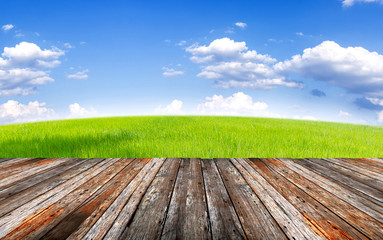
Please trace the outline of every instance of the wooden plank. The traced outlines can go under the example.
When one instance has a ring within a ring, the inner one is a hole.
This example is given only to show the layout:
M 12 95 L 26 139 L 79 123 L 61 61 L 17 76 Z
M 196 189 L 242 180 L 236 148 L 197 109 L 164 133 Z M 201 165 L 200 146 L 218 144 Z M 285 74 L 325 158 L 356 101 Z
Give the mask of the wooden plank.
M 334 158 L 330 158 L 326 159 L 327 158 L 323 159 L 339 166 L 352 170 L 369 177 L 373 179 L 378 180 L 381 182 L 383 182 L 383 175 L 357 166 L 347 162 Z
M 143 197 L 135 214 L 127 228 L 121 236 L 121 239 L 160 239 L 162 229 L 165 221 L 166 214 L 171 197 L 174 185 L 177 175 L 181 159 L 167 159 L 159 171 Z
M 75 166 L 77 166 L 85 161 L 85 159 L 72 159 L 57 167 L 36 175 L 28 178 L 23 181 L 13 184 L 8 187 L 4 189 L 0 190 L 0 201 L 4 200 L 22 191 L 43 181 L 60 174 Z
M 67 171 L 57 175 L 57 176 L 47 179 L 34 186 L 29 188 L 22 191 L 17 194 L 7 198 L 0 202 L 0 217 L 4 216 L 7 213 L 23 205 L 37 197 L 44 194 L 49 191 L 69 180 L 79 174 L 89 169 L 95 165 L 100 163 L 103 159 L 89 159 L 74 168 L 72 168 Z
M 115 163 L 119 159 L 107 159 L 96 166 L 87 171 L 80 174 L 74 177 L 62 184 L 49 191 L 3 216 L 0 220 L 0 238 L 4 237 L 11 232 L 25 221 L 26 221 L 28 217 L 38 214 L 41 210 L 46 208 L 58 201 L 65 196 L 75 189 L 95 176 L 111 165 Z
M 25 219 L 28 219 L 25 221 L 5 237 L 2 239 L 39 239 L 70 213 L 80 206 L 89 198 L 99 190 L 102 190 L 102 188 L 108 181 L 112 179 L 131 162 L 131 159 L 120 159 L 97 175 L 74 190 L 55 203 L 40 210 L 39 214 L 33 214 Z
M 327 166 L 325 167 L 317 163 L 319 160 L 304 159 L 300 160 L 292 160 L 295 162 L 302 165 L 307 167 L 326 178 L 331 179 L 335 182 L 340 184 L 342 187 L 350 189 L 352 191 L 356 191 L 358 195 L 362 196 L 366 199 L 377 204 L 382 206 L 383 200 L 383 192 L 382 192 L 360 182 L 351 177 L 346 176 L 338 172 L 333 170 Z
M 13 159 L 15 158 L 0 158 L 0 163 L 8 161 Z
M 3 189 L 7 187 L 12 184 L 14 184 L 19 181 L 21 181 L 31 176 L 38 174 L 43 171 L 56 167 L 68 161 L 68 158 L 62 158 L 58 159 L 49 159 L 42 161 L 46 164 L 36 166 L 27 170 L 23 172 L 20 172 L 14 175 L 12 175 L 0 180 L 0 189 Z
M 228 159 L 216 159 L 217 166 L 230 197 L 233 201 L 233 204 L 238 215 L 247 238 L 250 239 L 287 239 L 287 237 L 274 219 L 270 214 L 263 204 L 238 171 Z
M 288 201 L 274 188 L 253 168 L 249 164 L 245 159 L 230 159 L 265 206 L 284 231 L 287 236 L 292 239 L 325 239 L 325 236 L 310 222 L 304 220 L 304 216 Z
M 355 171 L 343 166 L 338 165 L 332 162 L 328 159 L 310 159 L 310 161 L 314 162 L 322 166 L 337 172 L 349 178 L 351 178 L 358 182 L 362 183 L 381 192 L 383 192 L 383 182 L 380 181 L 363 174 L 359 172 Z
M 0 179 L 1 180 L 13 175 L 23 172 L 27 172 L 29 170 L 38 166 L 41 166 L 55 161 L 58 158 L 43 158 L 37 159 L 37 158 L 32 160 L 27 164 L 26 164 L 19 166 L 10 167 L 6 169 L 1 170 Z M 67 159 L 69 161 L 74 159 Z
M 196 235 L 200 239 L 210 239 L 211 236 L 208 230 L 207 207 L 203 182 L 202 172 L 200 159 L 182 159 L 175 185 L 167 216 L 162 234 L 161 239 L 194 239 Z
M 135 159 L 126 167 L 105 185 L 95 194 L 89 199 L 84 204 L 69 215 L 58 224 L 50 231 L 41 238 L 45 240 L 52 239 L 66 239 L 73 233 L 81 228 L 85 228 L 84 231 L 86 233 L 105 211 L 121 193 L 131 181 L 151 159 Z
M 11 168 L 17 166 L 23 166 L 21 165 L 27 164 L 31 162 L 35 161 L 36 158 L 16 158 L 6 161 L 0 163 L 0 172 L 6 169 Z
M 252 160 L 249 164 L 269 182 L 275 189 L 297 209 L 301 212 L 307 220 L 312 223 L 329 239 L 369 239 L 361 233 L 335 214 L 322 205 L 322 204 L 289 181 L 271 168 L 268 167 L 265 163 L 260 160 Z
M 214 161 L 209 159 L 202 159 L 202 168 L 205 188 L 209 214 L 212 237 L 212 239 L 246 239 L 246 237 L 234 207 L 228 194 Z
M 262 159 L 262 162 L 275 171 L 293 183 L 298 187 L 336 214 L 346 221 L 351 225 L 367 236 L 372 239 L 383 239 L 383 224 L 355 207 L 347 202 L 339 198 L 335 195 L 322 188 L 325 185 L 317 185 L 321 183 L 315 183 L 308 178 L 305 177 L 287 167 L 284 163 L 276 159 Z
M 77 231 L 69 236 L 67 240 L 84 239 L 118 239 L 121 235 L 131 219 L 143 196 L 166 159 L 162 158 L 155 158 L 144 167 L 129 184 L 117 198 L 94 224 L 89 218 L 84 222 Z M 92 229 L 88 229 L 90 225 Z
M 340 160 L 358 166 L 367 170 L 369 170 L 379 174 L 382 174 L 383 170 L 383 168 L 381 164 L 377 164 L 376 161 L 369 159 L 365 158 L 359 159 L 341 158 L 338 159 Z
M 323 188 L 329 192 L 360 210 L 364 212 L 375 219 L 383 223 L 383 209 L 378 205 L 369 201 L 355 193 L 355 191 L 352 191 L 324 177 L 299 164 L 296 164 L 292 159 L 281 158 L 277 159 L 284 163 L 287 167 Z

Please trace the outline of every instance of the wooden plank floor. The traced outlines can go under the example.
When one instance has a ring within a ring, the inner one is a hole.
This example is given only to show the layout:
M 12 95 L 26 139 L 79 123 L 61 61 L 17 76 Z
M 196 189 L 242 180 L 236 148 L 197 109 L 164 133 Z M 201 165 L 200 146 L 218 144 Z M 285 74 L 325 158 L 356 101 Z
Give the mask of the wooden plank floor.
M 100 159 L 78 159 L 70 158 L 48 159 L 16 158 L 18 159 L 0 159 L 0 239 L 311 239 L 383 239 L 383 159 L 374 158 L 364 159 L 203 159 L 172 158 L 134 159 L 120 158 Z

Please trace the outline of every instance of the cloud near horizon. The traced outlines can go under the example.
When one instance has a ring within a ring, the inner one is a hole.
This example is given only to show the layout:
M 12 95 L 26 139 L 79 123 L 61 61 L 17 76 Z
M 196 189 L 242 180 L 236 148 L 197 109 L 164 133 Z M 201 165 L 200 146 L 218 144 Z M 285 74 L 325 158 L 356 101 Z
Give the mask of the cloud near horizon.
M 55 114 L 54 110 L 47 107 L 45 102 L 37 102 L 39 101 L 30 102 L 26 105 L 14 100 L 9 100 L 5 103 L 0 105 L 0 123 L 9 123 L 16 122 L 14 123 L 23 122 L 28 122 L 42 120 L 47 120 L 52 118 Z

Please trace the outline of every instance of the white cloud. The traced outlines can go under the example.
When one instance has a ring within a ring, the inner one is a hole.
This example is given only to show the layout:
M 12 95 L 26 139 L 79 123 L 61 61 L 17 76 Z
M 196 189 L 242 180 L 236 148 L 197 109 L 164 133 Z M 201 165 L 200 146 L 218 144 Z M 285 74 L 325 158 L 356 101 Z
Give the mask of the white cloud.
M 22 104 L 17 101 L 11 100 L 1 105 L 0 106 L 0 122 L 4 123 L 17 122 L 25 122 L 42 120 L 46 120 L 51 118 L 54 114 L 54 110 L 47 107 L 45 102 L 39 103 L 38 101 L 30 102 L 26 105 Z
M 43 50 L 34 43 L 22 42 L 14 47 L 5 47 L 0 59 L 0 96 L 20 95 L 27 95 L 34 92 L 37 85 L 45 84 L 54 81 L 49 75 L 48 71 L 44 70 L 44 68 L 52 68 L 57 67 L 61 62 L 57 59 L 65 53 L 59 49 L 55 48 L 48 50 L 47 49 Z
M 20 33 L 16 33 L 15 36 L 16 37 L 24 37 L 25 35 L 23 33 L 19 32 Z
M 378 112 L 377 111 L 378 118 L 378 122 L 382 123 L 383 121 L 383 110 Z
M 345 7 L 349 7 L 353 5 L 358 2 L 365 3 L 369 3 L 374 2 L 378 3 L 383 4 L 383 0 L 343 0 L 342 3 L 343 6 Z
M 163 114 L 183 114 L 182 108 L 183 104 L 184 103 L 180 100 L 175 99 L 168 105 L 164 107 L 161 106 L 163 105 L 159 105 L 155 110 L 156 113 Z
M 74 46 L 73 46 L 69 43 L 64 43 L 64 47 L 68 49 L 74 48 Z
M 248 50 L 245 42 L 236 42 L 228 38 L 221 38 L 213 41 L 207 46 L 192 45 L 185 50 L 193 55 L 190 59 L 196 63 L 204 63 L 208 65 L 201 65 L 202 70 L 197 76 L 202 78 L 211 79 L 216 79 L 218 87 L 228 88 L 233 87 L 242 87 L 262 89 L 270 89 L 278 86 L 297 87 L 303 87 L 299 83 L 287 81 L 285 77 L 277 74 L 271 64 L 277 60 L 267 55 L 258 54 L 255 50 Z
M 185 73 L 182 71 L 177 70 L 170 68 L 164 67 L 161 69 L 165 72 L 163 72 L 163 76 L 168 77 L 183 75 Z
M 293 119 L 306 120 L 312 120 L 313 121 L 318 120 L 314 117 L 309 115 L 305 116 L 294 116 Z
M 87 68 L 86 70 L 80 71 L 76 73 L 67 75 L 67 78 L 72 79 L 86 80 L 88 78 L 88 74 L 87 73 L 89 72 Z
M 375 98 L 367 98 L 365 99 L 369 100 L 372 104 L 377 105 L 383 106 L 383 99 Z
M 184 46 L 187 42 L 185 40 L 181 40 L 181 41 L 177 43 L 177 46 Z
M 202 103 L 197 106 L 197 113 L 201 114 L 218 115 L 247 115 L 251 116 L 262 115 L 266 114 L 262 111 L 268 108 L 268 105 L 264 102 L 254 102 L 251 96 L 247 95 L 242 92 L 238 92 L 226 98 L 221 95 L 214 95 L 211 97 L 206 97 L 206 102 Z
M 349 93 L 357 93 L 369 96 L 376 97 L 383 96 L 383 56 L 375 52 L 371 52 L 361 47 L 350 47 L 344 48 L 332 41 L 325 41 L 313 48 L 308 48 L 304 50 L 302 55 L 295 55 L 289 60 L 276 64 L 273 68 L 281 74 L 285 74 L 289 72 L 294 72 L 298 73 L 304 77 L 326 82 L 332 85 L 346 89 Z
M 240 28 L 244 29 L 247 25 L 246 23 L 240 22 L 236 22 L 235 25 Z
M 12 30 L 10 29 L 14 28 L 14 25 L 11 24 L 7 24 L 2 26 L 2 30 L 7 31 Z
M 69 105 L 70 116 L 68 117 L 86 117 L 93 116 L 97 113 L 96 112 L 93 108 L 87 109 L 83 107 L 81 107 L 78 103 L 74 103 Z
M 300 36 L 304 36 L 305 35 L 301 32 L 297 32 L 296 35 Z
M 338 117 L 341 118 L 348 118 L 352 116 L 350 113 L 340 110 L 338 114 Z

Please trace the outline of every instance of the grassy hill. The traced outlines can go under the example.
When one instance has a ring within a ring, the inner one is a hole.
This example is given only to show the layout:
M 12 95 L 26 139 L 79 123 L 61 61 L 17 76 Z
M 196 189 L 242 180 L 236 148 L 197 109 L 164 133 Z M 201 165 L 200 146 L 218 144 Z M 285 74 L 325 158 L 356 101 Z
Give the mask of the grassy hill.
M 297 158 L 310 157 L 383 157 L 383 127 L 333 123 L 325 122 L 259 118 L 178 116 L 176 117 L 156 116 L 154 117 L 124 117 L 102 118 L 54 121 L 0 126 L 0 157 L 78 157 L 82 158 L 99 157 L 199 157 L 203 158 L 224 157 L 293 157 Z

